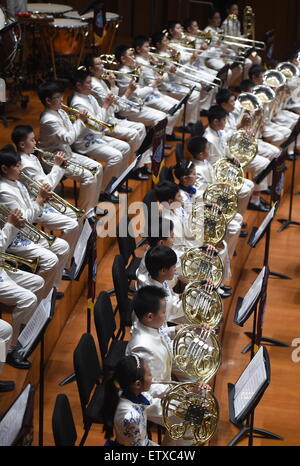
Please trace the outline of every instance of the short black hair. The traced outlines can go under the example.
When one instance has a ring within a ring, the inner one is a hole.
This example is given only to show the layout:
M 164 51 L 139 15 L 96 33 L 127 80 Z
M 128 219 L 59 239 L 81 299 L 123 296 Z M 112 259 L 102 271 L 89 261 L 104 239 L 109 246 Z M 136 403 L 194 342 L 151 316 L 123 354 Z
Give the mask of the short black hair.
M 230 1 L 226 3 L 226 9 L 228 10 L 232 7 L 230 6 L 237 5 L 238 7 L 238 2 L 236 1 Z
M 180 20 L 170 20 L 169 22 L 168 20 L 167 27 L 166 26 L 167 30 L 174 29 L 176 25 L 176 24 L 180 24 L 180 25 L 182 24 Z
M 29 125 L 17 125 L 13 130 L 11 136 L 11 138 L 17 149 L 18 151 L 19 147 L 19 143 L 26 141 L 27 138 L 30 133 L 34 132 L 33 128 Z
M 251 92 L 254 86 L 253 82 L 249 79 L 246 79 L 242 81 L 238 87 L 239 91 L 242 92 Z
M 93 67 L 94 65 L 94 59 L 99 57 L 100 56 L 95 54 L 89 53 L 91 54 L 87 54 L 85 58 L 84 64 L 86 68 L 86 70 L 89 70 L 89 67 Z
M 152 286 L 146 286 L 139 289 L 135 294 L 132 301 L 132 307 L 138 319 L 141 320 L 145 315 L 150 313 L 157 314 L 160 308 L 160 300 L 167 298 L 167 293 L 165 289 L 160 287 Z
M 229 89 L 223 88 L 221 89 L 220 89 L 216 96 L 216 102 L 219 106 L 224 103 L 226 103 L 228 102 L 230 98 L 233 94 Z
M 156 47 L 158 43 L 161 43 L 163 39 L 164 39 L 166 35 L 162 32 L 158 32 L 152 35 L 152 42 L 151 42 L 154 48 L 155 47 Z
M 249 70 L 249 79 L 252 80 L 254 76 L 256 77 L 260 77 L 258 76 L 265 71 L 263 67 L 260 65 L 253 65 Z
M 155 187 L 154 190 L 156 195 L 159 202 L 166 202 L 170 200 L 174 200 L 176 196 L 179 191 L 179 186 L 174 183 L 170 181 L 167 180 L 159 182 Z
M 0 171 L 2 165 L 9 167 L 16 166 L 21 160 L 21 158 L 19 154 L 15 151 L 13 146 L 11 145 L 7 145 L 1 149 L 0 152 Z
M 215 119 L 220 120 L 223 118 L 226 118 L 227 114 L 227 112 L 223 108 L 218 105 L 215 105 L 211 107 L 208 112 L 208 120 L 210 124 L 215 120 Z
M 191 154 L 194 157 L 200 153 L 204 151 L 205 147 L 208 142 L 206 138 L 201 136 L 198 136 L 191 139 L 188 144 L 188 150 Z
M 86 69 L 85 68 L 83 69 L 77 69 L 73 74 L 71 80 L 73 86 L 75 87 L 78 82 L 81 84 L 83 84 L 86 79 L 90 76 L 91 76 L 90 72 Z
M 168 269 L 173 266 L 177 263 L 177 256 L 174 250 L 167 246 L 159 245 L 161 246 L 156 246 L 148 250 L 145 257 L 145 264 L 149 274 L 153 279 L 157 278 L 160 270 L 164 269 Z
M 151 230 L 151 236 L 147 237 L 147 241 L 150 247 L 155 247 L 158 243 L 158 242 L 162 240 L 166 240 L 170 235 L 171 231 L 172 233 L 174 229 L 174 224 L 172 220 L 171 219 L 167 219 L 159 215 L 158 220 L 155 224 L 151 224 L 150 226 Z
M 56 81 L 47 81 L 49 82 L 42 83 L 38 88 L 38 96 L 43 105 L 46 105 L 46 98 L 52 98 L 54 94 L 59 93 L 63 93 L 65 89 L 64 88 L 61 84 Z
M 149 36 L 143 35 L 142 35 L 135 37 L 135 38 L 133 42 L 133 46 L 136 51 L 137 51 L 137 48 L 139 48 L 143 46 L 146 42 L 151 42 L 151 38 L 150 40 Z
M 213 18 L 216 13 L 220 13 L 220 10 L 216 8 L 211 8 L 208 13 L 208 19 L 213 19 Z
M 174 173 L 176 177 L 179 181 L 185 176 L 189 176 L 195 168 L 192 162 L 188 160 L 184 159 L 182 160 L 181 160 L 179 164 L 175 166 Z
M 128 49 L 129 51 L 130 47 L 130 46 L 123 44 L 121 44 L 115 48 L 115 52 L 114 53 L 115 57 L 118 62 L 121 62 L 121 57 L 125 55 Z
M 198 23 L 197 19 L 191 18 L 189 18 L 185 20 L 183 24 L 185 30 L 186 30 L 191 26 L 193 22 L 197 22 Z

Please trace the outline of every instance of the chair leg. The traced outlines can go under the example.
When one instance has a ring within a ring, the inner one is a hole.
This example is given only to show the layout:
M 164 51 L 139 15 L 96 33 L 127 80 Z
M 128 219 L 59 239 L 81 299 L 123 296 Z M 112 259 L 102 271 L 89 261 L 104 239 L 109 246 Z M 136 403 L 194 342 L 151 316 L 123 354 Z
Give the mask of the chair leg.
M 73 183 L 74 199 L 75 203 L 75 207 L 78 207 L 78 192 L 76 180 L 74 180 Z
M 82 438 L 81 439 L 79 446 L 83 446 L 84 445 L 88 435 L 91 427 L 91 423 L 87 423 L 86 425 L 85 423 L 84 430 L 84 434 Z

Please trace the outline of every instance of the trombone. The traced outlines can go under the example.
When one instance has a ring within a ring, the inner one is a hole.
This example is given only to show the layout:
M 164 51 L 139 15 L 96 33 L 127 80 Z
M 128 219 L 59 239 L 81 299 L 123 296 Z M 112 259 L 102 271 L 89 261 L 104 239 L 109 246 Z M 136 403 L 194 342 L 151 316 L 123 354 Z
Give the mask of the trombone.
M 4 268 L 4 269 L 12 272 L 16 272 L 22 265 L 24 265 L 30 268 L 31 272 L 32 273 L 36 273 L 39 265 L 39 258 L 31 259 L 26 259 L 10 254 L 4 252 L 0 252 L 0 267 Z
M 52 245 L 56 239 L 56 236 L 47 234 L 46 232 L 37 228 L 24 219 L 24 227 L 20 228 L 20 233 L 31 241 L 36 244 L 42 239 L 44 239 L 48 242 L 49 246 L 53 246 Z M 0 223 L 4 225 L 7 221 L 7 219 L 11 211 L 6 205 L 0 204 Z
M 88 120 L 92 121 L 94 123 L 88 123 L 90 122 L 85 123 L 86 126 L 96 131 L 100 131 L 99 126 L 101 126 L 107 129 L 112 132 L 115 128 L 115 124 L 110 124 L 89 115 L 88 116 Z M 72 113 L 78 114 L 81 113 L 80 110 L 68 106 L 64 104 L 61 104 L 62 106 L 66 111 L 69 115 L 69 118 L 72 120 L 76 119 L 76 118 Z
M 76 215 L 78 221 L 85 213 L 85 211 L 77 208 L 52 191 L 51 191 L 48 198 L 47 203 L 57 211 L 62 214 L 66 214 L 68 208 L 72 210 Z M 21 175 L 21 180 L 25 185 L 30 193 L 35 196 L 38 194 L 39 190 L 43 184 L 36 180 L 32 179 L 28 176 L 22 172 Z
M 68 159 L 63 165 L 63 168 L 67 168 L 69 166 L 73 168 L 74 168 L 73 173 L 76 176 L 82 176 L 84 172 L 84 170 L 90 171 L 93 176 L 95 176 L 96 175 L 98 171 L 98 167 L 88 167 Z M 55 154 L 51 152 L 45 151 L 39 148 L 35 147 L 35 151 L 39 152 L 38 153 L 38 157 L 46 164 L 50 166 L 54 165 Z

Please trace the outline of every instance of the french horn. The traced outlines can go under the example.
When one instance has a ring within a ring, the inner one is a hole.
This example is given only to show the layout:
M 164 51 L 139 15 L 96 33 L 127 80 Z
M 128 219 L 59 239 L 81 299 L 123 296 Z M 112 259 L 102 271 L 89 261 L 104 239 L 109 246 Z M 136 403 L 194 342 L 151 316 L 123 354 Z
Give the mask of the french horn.
M 202 286 L 200 281 L 194 281 L 186 286 L 184 291 L 181 297 L 184 314 L 187 319 L 190 323 L 197 324 L 205 323 L 214 328 L 219 324 L 223 316 L 223 303 L 221 298 L 217 291 L 214 289 L 213 285 L 207 284 Z
M 238 199 L 236 191 L 234 187 L 229 184 L 219 183 L 211 183 L 207 188 L 203 196 L 203 201 L 207 203 L 213 204 L 217 204 L 220 208 L 225 218 L 227 223 L 228 223 L 233 219 L 237 212 L 238 204 Z
M 257 154 L 258 148 L 258 143 L 255 137 L 244 130 L 239 130 L 234 133 L 228 140 L 228 149 L 231 156 L 239 160 L 242 167 L 244 167 L 252 161 Z
M 187 249 L 181 257 L 181 268 L 183 276 L 191 282 L 202 280 L 209 278 L 212 282 L 215 288 L 218 288 L 222 282 L 224 274 L 224 266 L 221 258 L 216 251 L 210 250 L 206 247 L 202 248 L 193 248 Z
M 229 158 L 220 158 L 213 166 L 214 178 L 217 183 L 225 183 L 234 186 L 236 191 L 239 192 L 243 185 L 244 181 L 244 173 L 241 165 L 234 160 Z
M 181 371 L 199 382 L 207 382 L 216 374 L 221 362 L 221 350 L 220 345 L 213 332 L 203 327 L 195 325 L 186 325 L 178 331 L 173 342 L 173 360 Z
M 218 403 L 213 393 L 206 389 L 197 390 L 197 384 L 183 383 L 170 388 L 166 393 L 162 401 L 163 418 L 165 426 L 170 436 L 174 439 L 193 440 L 193 445 L 198 446 L 208 441 L 214 434 L 216 430 L 219 417 L 219 408 Z

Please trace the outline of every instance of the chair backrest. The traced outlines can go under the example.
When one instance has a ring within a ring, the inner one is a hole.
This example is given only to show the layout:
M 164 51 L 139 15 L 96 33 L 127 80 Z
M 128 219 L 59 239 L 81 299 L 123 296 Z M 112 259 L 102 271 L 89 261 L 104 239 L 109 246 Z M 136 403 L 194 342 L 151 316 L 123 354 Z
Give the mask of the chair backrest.
M 55 404 L 52 416 L 52 428 L 55 444 L 55 446 L 74 446 L 76 442 L 77 438 L 77 434 L 71 409 L 70 404 L 68 398 L 65 394 L 58 394 L 56 398 Z
M 191 137 L 203 136 L 205 130 L 202 122 L 199 120 L 192 126 L 191 133 Z
M 184 158 L 184 152 L 182 143 L 177 143 L 176 146 L 176 164 L 179 165 L 182 159 L 183 160 Z
M 129 225 L 131 218 L 123 216 L 117 228 L 117 237 L 120 253 L 124 257 L 125 266 L 128 262 L 130 257 L 134 254 L 136 247 L 136 242 L 134 237 L 131 231 L 129 231 Z
M 163 166 L 160 172 L 159 177 L 159 181 L 171 180 L 170 179 L 170 175 L 169 168 L 165 166 Z M 172 178 L 172 173 L 171 176 Z
M 120 314 L 121 324 L 128 324 L 130 320 L 129 313 L 129 307 L 130 301 L 128 297 L 128 280 L 125 268 L 124 258 L 120 255 L 116 255 L 113 263 L 112 270 L 112 274 L 114 286 L 115 291 L 119 310 Z
M 99 361 L 94 340 L 91 334 L 85 333 L 82 336 L 74 352 L 73 356 L 74 370 L 75 372 L 77 385 L 84 418 L 85 408 L 88 403 L 91 394 L 95 385 L 99 383 L 99 378 L 102 374 L 102 370 Z
M 144 236 L 146 237 L 150 236 L 149 234 L 151 230 L 151 225 L 156 222 L 157 224 L 157 220 L 159 215 L 159 205 L 156 194 L 154 190 L 150 190 L 145 196 L 143 200 L 144 218 L 144 230 L 145 228 Z
M 116 329 L 116 325 L 114 317 L 113 310 L 110 298 L 108 292 L 101 292 L 95 304 L 94 309 L 94 320 L 98 339 L 102 361 L 102 365 L 104 365 L 104 360 L 108 351 L 110 339 L 114 337 L 114 333 Z

